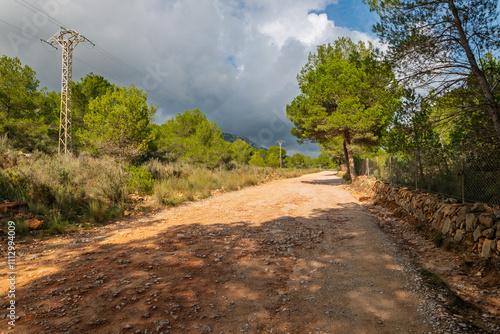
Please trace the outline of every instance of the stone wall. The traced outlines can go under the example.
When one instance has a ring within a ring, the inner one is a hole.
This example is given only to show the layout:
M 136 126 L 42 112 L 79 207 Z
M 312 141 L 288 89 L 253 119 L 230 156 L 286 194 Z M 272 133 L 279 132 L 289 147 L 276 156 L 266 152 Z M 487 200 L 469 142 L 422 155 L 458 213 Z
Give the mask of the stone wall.
M 483 203 L 458 203 L 457 199 L 452 199 L 441 196 L 407 188 L 381 181 L 377 181 L 371 185 L 371 190 L 375 193 L 375 197 L 383 200 L 395 202 L 403 211 L 427 225 L 437 233 L 441 232 L 443 236 L 463 245 L 465 249 L 482 257 L 498 257 L 500 253 L 500 207 L 492 208 Z

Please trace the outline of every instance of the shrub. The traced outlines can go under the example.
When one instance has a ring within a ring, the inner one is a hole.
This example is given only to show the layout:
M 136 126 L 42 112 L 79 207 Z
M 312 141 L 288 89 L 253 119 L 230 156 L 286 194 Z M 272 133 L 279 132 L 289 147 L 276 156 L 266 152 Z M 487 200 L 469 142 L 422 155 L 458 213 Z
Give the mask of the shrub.
M 152 175 L 146 168 L 142 166 L 138 167 L 132 166 L 127 170 L 128 174 L 128 178 L 127 187 L 128 192 L 132 193 L 143 194 L 150 194 L 152 190 L 153 186 L 153 179 Z
M 108 210 L 108 218 L 110 219 L 116 217 L 121 217 L 124 215 L 125 207 L 124 203 L 114 203 Z
M 150 160 L 146 162 L 143 166 L 151 175 L 154 180 L 163 180 L 168 178 L 174 176 L 174 169 L 172 165 L 169 165 L 161 162 L 157 159 L 150 159 Z
M 100 224 L 105 222 L 108 218 L 107 208 L 106 203 L 101 200 L 97 199 L 91 199 L 88 203 L 88 212 L 90 216 L 90 218 L 93 223 Z
M 16 234 L 17 234 L 21 235 L 26 234 L 29 232 L 29 228 L 23 220 L 20 220 L 15 222 L 15 228 Z
M 35 200 L 30 200 L 27 202 L 29 211 L 35 214 L 36 215 L 40 215 L 44 216 L 48 213 L 49 209 L 44 203 L 39 202 Z
M 64 233 L 65 230 L 69 223 L 67 220 L 63 221 L 59 213 L 54 213 L 51 218 L 46 225 L 46 227 L 48 230 L 49 234 L 60 234 Z
M 163 206 L 167 205 L 169 206 L 176 205 L 180 203 L 183 196 L 177 196 L 171 184 L 168 180 L 163 180 L 163 181 L 156 183 L 154 187 L 154 194 L 159 205 Z
M 127 187 L 127 178 L 124 170 L 117 164 L 112 164 L 106 163 L 98 177 L 97 183 L 94 187 L 94 191 L 95 197 L 101 197 L 110 201 L 114 203 L 118 203 L 125 202 L 127 198 L 128 194 Z
M 25 186 L 25 179 L 16 172 L 12 171 L 0 171 L 0 202 L 7 201 L 18 201 L 26 199 L 26 194 L 24 190 Z

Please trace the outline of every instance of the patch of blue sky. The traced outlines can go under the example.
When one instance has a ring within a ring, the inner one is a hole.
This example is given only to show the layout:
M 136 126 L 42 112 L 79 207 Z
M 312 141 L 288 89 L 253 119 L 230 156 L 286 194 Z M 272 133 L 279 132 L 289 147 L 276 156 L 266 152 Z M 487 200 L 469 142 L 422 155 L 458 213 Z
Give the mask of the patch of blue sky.
M 231 64 L 234 69 L 238 69 L 238 65 L 236 63 L 235 57 L 232 55 L 230 55 L 226 57 L 225 60 L 226 61 L 230 64 Z
M 317 11 L 309 11 L 312 13 L 320 14 L 324 13 L 327 15 L 328 19 L 334 22 L 335 26 L 342 27 L 361 32 L 366 33 L 370 35 L 375 36 L 372 30 L 373 25 L 378 22 L 378 14 L 369 11 L 369 6 L 363 3 L 362 0 L 339 0 L 337 4 L 330 4 L 326 6 L 325 10 Z

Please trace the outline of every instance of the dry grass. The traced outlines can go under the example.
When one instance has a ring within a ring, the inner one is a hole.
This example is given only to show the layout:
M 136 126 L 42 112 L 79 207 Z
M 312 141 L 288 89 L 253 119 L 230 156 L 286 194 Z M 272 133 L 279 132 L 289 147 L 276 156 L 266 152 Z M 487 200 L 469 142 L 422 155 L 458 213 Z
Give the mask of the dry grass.
M 153 159 L 140 166 L 132 166 L 107 158 L 80 157 L 35 155 L 31 157 L 20 157 L 15 165 L 0 169 L 0 202 L 22 200 L 29 202 L 26 215 L 33 215 L 44 221 L 44 226 L 49 233 L 63 233 L 68 224 L 101 224 L 114 217 L 122 215 L 125 209 L 131 210 L 129 194 L 132 192 L 142 197 L 152 193 L 158 207 L 174 206 L 184 202 L 210 197 L 215 191 L 232 191 L 280 178 L 296 177 L 312 171 L 267 168 L 251 166 L 239 166 L 230 170 L 222 169 L 212 170 L 197 166 L 182 164 L 166 164 Z

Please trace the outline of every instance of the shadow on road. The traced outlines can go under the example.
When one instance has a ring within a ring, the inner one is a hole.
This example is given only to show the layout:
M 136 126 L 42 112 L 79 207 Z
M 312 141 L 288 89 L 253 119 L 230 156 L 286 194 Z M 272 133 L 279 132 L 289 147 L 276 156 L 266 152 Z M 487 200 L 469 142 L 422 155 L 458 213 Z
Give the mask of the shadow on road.
M 330 179 L 319 180 L 309 181 L 302 181 L 300 182 L 310 184 L 317 185 L 330 185 L 335 186 L 342 185 L 344 180 L 341 178 L 334 178 Z
M 349 222 L 359 210 L 358 204 L 350 203 L 336 209 L 322 209 L 307 217 L 281 217 L 257 225 L 239 221 L 228 224 L 187 224 L 179 226 L 160 226 L 161 231 L 151 237 L 134 239 L 125 243 L 82 244 L 82 250 L 60 245 L 48 246 L 61 253 L 59 260 L 43 264 L 58 268 L 58 272 L 36 279 L 18 290 L 19 309 L 27 310 L 15 326 L 27 333 L 57 332 L 88 333 L 156 332 L 187 333 L 217 332 L 231 328 L 235 332 L 285 332 L 294 328 L 302 334 L 329 323 L 330 328 L 349 322 L 343 317 L 336 318 L 316 300 L 321 298 L 315 285 L 289 280 L 296 265 L 301 262 L 307 274 L 321 275 L 318 266 L 335 270 L 344 270 L 350 259 L 320 253 L 324 243 L 350 243 L 355 236 L 345 235 L 340 227 Z M 379 301 L 370 307 L 393 315 L 402 305 L 388 294 L 377 293 Z M 377 326 L 377 319 L 368 307 L 360 314 L 353 315 L 346 304 L 334 312 L 350 318 L 366 316 L 366 327 Z M 364 287 L 353 287 L 347 296 L 366 295 L 370 288 L 367 282 Z M 335 179 L 306 183 L 340 185 L 342 179 Z M 331 281 L 331 288 L 341 289 L 346 282 Z M 136 228 L 152 228 L 157 221 L 150 221 Z M 110 233 L 97 240 L 120 236 L 119 233 Z M 297 289 L 305 290 L 300 294 L 289 290 L 294 283 Z M 310 254 L 318 251 L 318 257 L 311 261 Z M 310 299 L 302 299 L 305 293 Z M 133 326 L 125 330 L 126 325 Z

